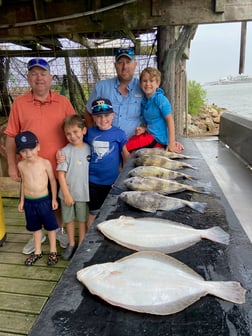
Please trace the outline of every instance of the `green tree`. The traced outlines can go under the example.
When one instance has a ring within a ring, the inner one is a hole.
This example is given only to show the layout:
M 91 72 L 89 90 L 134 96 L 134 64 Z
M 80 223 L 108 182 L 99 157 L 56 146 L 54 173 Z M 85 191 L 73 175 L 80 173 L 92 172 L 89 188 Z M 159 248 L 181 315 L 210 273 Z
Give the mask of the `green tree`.
M 192 115 L 198 115 L 201 111 L 202 108 L 205 104 L 206 96 L 207 92 L 206 90 L 202 88 L 201 84 L 193 80 L 189 80 L 191 81 L 188 81 L 188 113 Z

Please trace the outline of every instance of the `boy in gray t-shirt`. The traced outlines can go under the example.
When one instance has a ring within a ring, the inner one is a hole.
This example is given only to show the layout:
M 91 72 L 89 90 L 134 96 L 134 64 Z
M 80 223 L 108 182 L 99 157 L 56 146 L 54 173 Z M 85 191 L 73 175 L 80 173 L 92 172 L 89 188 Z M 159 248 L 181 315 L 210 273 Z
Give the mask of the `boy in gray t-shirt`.
M 83 137 L 87 131 L 84 120 L 78 115 L 72 115 L 66 118 L 65 118 L 62 126 L 66 137 L 69 143 L 61 150 L 61 154 L 65 157 L 65 160 L 57 165 L 58 179 L 60 184 L 59 197 L 61 201 L 62 219 L 66 226 L 69 243 L 62 255 L 63 260 L 69 260 L 73 255 L 77 247 L 75 240 L 75 218 L 78 222 L 79 230 L 79 238 L 78 245 L 80 245 L 85 236 L 86 230 L 87 208 L 87 203 L 89 200 L 89 196 L 88 177 L 89 169 L 90 149 L 89 145 L 83 142 Z

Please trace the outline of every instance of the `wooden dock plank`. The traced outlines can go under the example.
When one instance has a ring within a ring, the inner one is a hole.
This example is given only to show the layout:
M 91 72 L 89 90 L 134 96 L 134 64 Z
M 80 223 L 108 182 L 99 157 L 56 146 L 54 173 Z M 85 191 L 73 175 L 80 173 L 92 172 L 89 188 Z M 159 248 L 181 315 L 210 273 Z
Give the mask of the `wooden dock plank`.
M 8 241 L 8 237 L 9 235 L 7 231 L 7 242 L 5 242 L 3 246 L 0 249 L 1 252 L 14 252 L 21 253 L 22 250 L 24 246 L 24 243 L 23 242 L 9 243 Z
M 13 243 L 23 243 L 23 245 L 27 243 L 28 239 L 32 238 L 31 237 L 31 235 L 27 234 L 27 231 L 19 232 L 12 232 L 12 234 L 9 230 L 9 226 L 8 229 L 8 242 L 7 240 L 6 244 Z M 42 245 L 45 246 L 45 245 L 46 244 Z
M 26 231 L 25 224 L 25 220 L 19 217 L 13 217 L 12 219 L 10 215 L 8 219 L 5 219 L 5 223 L 6 227 L 11 228 L 14 226 L 15 229 L 16 227 L 16 230 L 21 230 L 23 227 L 24 231 Z M 10 232 L 9 229 L 6 231 Z
M 15 312 L 19 312 L 31 314 L 38 314 L 47 300 L 47 297 L 36 296 L 20 294 L 4 293 L 0 292 L 1 311 L 2 310 Z
M 50 267 L 46 265 L 47 258 L 42 258 L 35 263 L 37 264 L 31 267 L 28 267 L 24 265 L 17 265 L 1 264 L 1 276 L 8 277 L 18 278 L 23 279 L 47 280 L 50 281 L 58 281 L 62 273 L 62 268 L 56 267 Z
M 8 293 L 13 293 L 35 295 L 46 296 L 48 297 L 52 292 L 57 282 L 53 281 L 47 281 L 31 279 L 27 279 L 24 281 L 23 279 L 4 277 L 0 276 L 0 292 L 4 292 L 8 291 Z
M 13 251 L 10 249 L 6 250 L 8 251 L 2 251 L 1 249 L 0 258 L 0 264 L 3 264 L 24 265 L 25 258 L 28 257 L 23 254 L 19 253 L 21 252 L 21 247 L 24 245 L 19 244 L 20 246 L 20 250 L 18 251 Z M 16 249 L 16 244 L 10 244 L 10 246 Z M 14 253 L 9 253 L 12 252 Z M 1 274 L 2 276 L 2 273 Z
M 0 336 L 22 336 L 26 334 L 15 333 L 3 332 L 2 332 L 0 330 Z
M 24 314 L 13 312 L 0 311 L 0 334 L 6 335 L 7 332 L 11 335 L 28 335 L 28 333 L 37 318 L 37 315 L 31 314 L 24 313 L 26 314 Z

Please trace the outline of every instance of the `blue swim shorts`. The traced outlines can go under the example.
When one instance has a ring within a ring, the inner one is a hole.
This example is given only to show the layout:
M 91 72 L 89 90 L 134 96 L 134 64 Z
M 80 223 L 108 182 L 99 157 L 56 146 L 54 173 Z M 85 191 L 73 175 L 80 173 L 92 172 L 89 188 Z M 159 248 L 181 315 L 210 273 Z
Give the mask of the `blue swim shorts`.
M 41 198 L 35 199 L 25 198 L 24 204 L 24 208 L 26 220 L 26 226 L 27 230 L 32 232 L 36 231 L 41 230 L 44 225 L 45 230 L 49 231 L 56 230 L 58 226 L 55 213 L 52 208 L 52 204 L 51 197 L 47 195 Z

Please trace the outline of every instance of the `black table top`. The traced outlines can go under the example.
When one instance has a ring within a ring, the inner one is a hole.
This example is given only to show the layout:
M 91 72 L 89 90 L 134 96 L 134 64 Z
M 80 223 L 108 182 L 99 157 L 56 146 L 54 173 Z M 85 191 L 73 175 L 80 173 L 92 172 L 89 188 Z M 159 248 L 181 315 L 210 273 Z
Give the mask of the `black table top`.
M 212 335 L 237 335 L 248 336 L 252 334 L 252 245 L 229 205 L 207 165 L 194 144 L 190 139 L 182 139 L 186 149 L 184 154 L 197 158 L 185 161 L 198 168 L 197 170 L 183 169 L 185 173 L 197 177 L 197 180 L 182 182 L 184 183 L 205 186 L 212 194 L 201 194 L 187 191 L 170 196 L 186 199 L 192 201 L 207 202 L 208 206 L 204 214 L 199 213 L 187 207 L 174 211 L 159 211 L 154 215 L 131 207 L 117 197 L 121 192 L 127 190 L 123 182 L 128 176 L 128 172 L 133 166 L 133 157 L 129 160 L 104 203 L 100 214 L 86 236 L 84 241 L 75 254 L 52 295 L 29 334 L 33 336 L 81 335 L 98 336 L 132 336 L 136 335 L 153 336 L 161 336 L 170 335 L 179 336 Z M 245 303 L 241 305 L 231 303 L 210 295 L 205 296 L 184 310 L 175 314 L 164 316 L 159 316 L 134 312 L 108 304 L 100 298 L 91 294 L 76 278 L 77 271 L 92 264 L 114 261 L 135 252 L 118 245 L 106 238 L 97 230 L 96 225 L 102 221 L 119 217 L 121 215 L 140 217 L 156 217 L 165 218 L 186 224 L 199 229 L 207 228 L 217 225 L 229 233 L 231 238 L 228 246 L 204 240 L 189 248 L 171 255 L 189 266 L 206 280 L 219 281 L 238 281 L 247 290 Z

